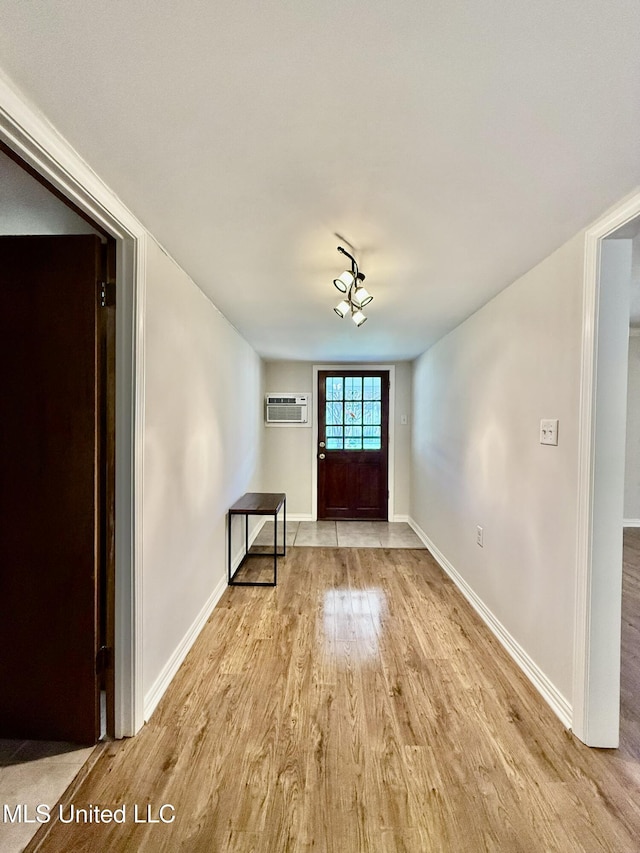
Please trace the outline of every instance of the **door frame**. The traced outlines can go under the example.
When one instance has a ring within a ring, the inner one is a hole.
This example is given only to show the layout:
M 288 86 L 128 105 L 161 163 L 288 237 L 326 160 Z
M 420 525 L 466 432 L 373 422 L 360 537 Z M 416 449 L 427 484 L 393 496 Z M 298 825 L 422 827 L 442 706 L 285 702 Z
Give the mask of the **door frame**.
M 388 438 L 388 489 L 389 493 L 388 506 L 388 521 L 395 521 L 395 502 L 394 495 L 395 471 L 395 364 L 349 363 L 313 364 L 313 398 L 318 406 L 318 375 L 320 371 L 347 370 L 384 370 L 389 372 L 389 415 Z M 317 411 L 312 411 L 311 417 L 312 425 L 311 484 L 312 492 L 312 520 L 317 520 L 318 505 L 317 494 L 318 484 L 317 467 L 318 424 Z
M 103 227 L 116 241 L 116 269 L 118 298 L 116 308 L 116 446 L 115 640 L 114 657 L 115 683 L 115 737 L 133 736 L 144 723 L 142 668 L 142 503 L 144 412 L 144 334 L 147 231 L 66 141 L 40 114 L 26 104 L 6 78 L 0 76 L 0 139 L 67 199 Z
M 640 215 L 640 193 L 635 193 L 585 232 L 582 339 L 578 462 L 577 528 L 572 727 L 574 734 L 587 745 L 597 747 L 616 747 L 619 741 L 620 643 L 624 461 L 610 456 L 612 443 L 622 440 L 623 448 L 626 429 L 626 382 L 621 382 L 621 374 L 626 377 L 627 363 L 623 358 L 622 332 L 623 299 L 618 282 L 602 277 L 603 241 Z M 603 400 L 602 389 L 607 389 L 607 398 Z M 626 305 L 627 335 L 629 313 Z

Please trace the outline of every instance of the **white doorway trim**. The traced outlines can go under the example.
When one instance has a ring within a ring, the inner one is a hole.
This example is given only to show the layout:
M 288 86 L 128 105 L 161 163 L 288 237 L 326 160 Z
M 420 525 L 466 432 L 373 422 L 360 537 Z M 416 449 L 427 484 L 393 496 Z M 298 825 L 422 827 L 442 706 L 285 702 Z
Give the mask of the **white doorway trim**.
M 609 241 L 605 247 L 604 240 L 640 214 L 640 193 L 636 193 L 589 229 L 585 237 L 582 355 L 579 426 L 577 555 L 573 693 L 573 733 L 590 746 L 617 747 L 619 739 L 620 628 L 625 420 L 629 303 L 621 275 L 605 275 L 603 261 L 623 269 L 626 262 L 624 241 Z
M 338 364 L 313 364 L 313 397 L 316 401 L 316 405 L 312 410 L 312 449 L 311 460 L 312 468 L 311 477 L 312 499 L 312 519 L 317 521 L 317 467 L 318 421 L 317 404 L 318 394 L 318 375 L 319 371 L 344 370 L 380 370 L 389 371 L 389 379 L 390 383 L 389 392 L 388 463 L 388 489 L 389 493 L 388 506 L 388 521 L 394 521 L 395 500 L 394 495 L 395 469 L 395 364 L 345 363 Z
M 84 211 L 117 240 L 116 370 L 116 545 L 115 636 L 115 737 L 132 736 L 144 724 L 142 679 L 142 508 L 144 409 L 144 346 L 146 230 L 45 118 L 26 103 L 6 78 L 0 76 L 0 139 L 79 208 Z

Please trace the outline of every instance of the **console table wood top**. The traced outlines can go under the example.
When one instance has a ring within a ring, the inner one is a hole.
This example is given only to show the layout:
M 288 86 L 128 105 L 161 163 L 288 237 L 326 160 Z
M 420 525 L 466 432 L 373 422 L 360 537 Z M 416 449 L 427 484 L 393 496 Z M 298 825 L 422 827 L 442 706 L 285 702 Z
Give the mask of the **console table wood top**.
M 286 498 L 286 493 L 245 493 L 242 497 L 235 502 L 229 509 L 229 513 L 234 514 L 273 515 L 279 511 Z

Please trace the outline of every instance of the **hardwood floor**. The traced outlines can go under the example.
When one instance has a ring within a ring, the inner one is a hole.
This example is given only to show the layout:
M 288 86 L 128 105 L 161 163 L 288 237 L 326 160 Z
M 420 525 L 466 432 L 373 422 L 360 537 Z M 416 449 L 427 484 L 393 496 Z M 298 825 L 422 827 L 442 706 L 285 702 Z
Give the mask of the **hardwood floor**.
M 236 587 L 227 590 L 150 722 L 135 739 L 110 744 L 72 798 L 76 808 L 127 806 L 127 823 L 55 824 L 38 849 L 44 853 L 67 851 L 188 851 L 192 853 L 303 853 L 401 853 L 494 853 L 571 853 L 575 851 L 629 853 L 640 849 L 640 785 L 638 721 L 632 687 L 624 697 L 624 743 L 620 750 L 589 750 L 566 731 L 425 550 L 292 548 L 281 562 L 277 589 Z M 134 803 L 144 815 L 148 803 L 154 816 L 164 803 L 175 807 L 175 823 L 133 823 Z M 623 654 L 638 666 L 637 615 Z M 637 571 L 627 582 L 640 612 Z
M 625 528 L 624 535 L 621 663 L 621 698 L 620 757 L 635 767 L 636 778 L 640 780 L 640 528 Z

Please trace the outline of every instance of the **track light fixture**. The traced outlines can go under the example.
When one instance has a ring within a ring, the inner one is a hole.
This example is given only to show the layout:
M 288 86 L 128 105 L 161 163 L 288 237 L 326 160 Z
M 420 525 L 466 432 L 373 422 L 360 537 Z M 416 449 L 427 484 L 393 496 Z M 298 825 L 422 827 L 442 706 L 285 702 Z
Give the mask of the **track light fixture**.
M 343 319 L 349 312 L 356 326 L 361 326 L 367 319 L 361 309 L 372 301 L 373 297 L 363 285 L 365 275 L 359 271 L 355 258 L 340 245 L 336 249 L 351 260 L 351 270 L 346 270 L 332 282 L 341 293 L 346 294 L 345 298 L 333 309 Z

